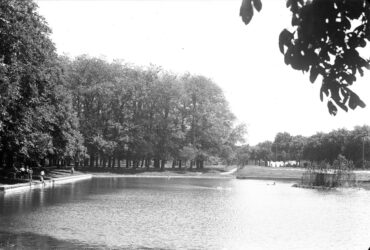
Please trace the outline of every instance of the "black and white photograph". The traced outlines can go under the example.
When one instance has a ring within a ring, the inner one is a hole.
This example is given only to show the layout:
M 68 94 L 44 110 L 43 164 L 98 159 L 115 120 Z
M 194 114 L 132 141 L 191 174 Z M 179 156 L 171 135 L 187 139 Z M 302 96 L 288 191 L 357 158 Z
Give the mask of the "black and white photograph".
M 370 250 L 370 0 L 0 0 L 0 250 L 88 249 L 173 250 Z

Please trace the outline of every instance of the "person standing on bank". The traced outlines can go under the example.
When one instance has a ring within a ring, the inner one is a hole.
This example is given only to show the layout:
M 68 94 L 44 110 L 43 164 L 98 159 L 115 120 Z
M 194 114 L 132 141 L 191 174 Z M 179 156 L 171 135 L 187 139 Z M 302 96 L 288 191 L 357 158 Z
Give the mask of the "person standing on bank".
M 45 172 L 42 170 L 40 173 L 40 181 L 44 184 L 45 184 L 44 179 Z
M 22 165 L 20 169 L 20 177 L 21 179 L 25 178 L 25 177 L 27 174 L 25 167 Z
M 29 177 L 30 183 L 32 183 L 32 179 L 33 171 L 31 167 L 30 166 L 28 173 L 29 173 Z

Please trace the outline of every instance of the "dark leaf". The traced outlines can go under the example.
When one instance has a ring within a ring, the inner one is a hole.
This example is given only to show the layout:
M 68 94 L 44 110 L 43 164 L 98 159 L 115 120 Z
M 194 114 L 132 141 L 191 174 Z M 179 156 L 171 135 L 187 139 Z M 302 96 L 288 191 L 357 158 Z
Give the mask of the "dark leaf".
M 337 107 L 331 102 L 333 101 L 328 101 L 328 105 L 327 103 L 328 109 L 330 114 L 334 116 L 337 114 Z
M 364 9 L 363 8 L 363 1 L 355 0 L 357 1 L 350 0 L 348 1 L 344 1 L 346 13 L 347 16 L 352 19 L 356 19 L 359 18 L 362 13 Z
M 319 73 L 319 69 L 317 67 L 313 66 L 312 68 L 311 66 L 310 75 L 310 79 L 311 83 L 314 83 L 317 78 L 317 77 Z
M 299 25 L 299 21 L 300 21 L 298 17 L 295 15 L 293 15 L 292 18 L 291 24 L 292 26 L 296 26 Z
M 243 0 L 242 4 L 240 8 L 240 15 L 242 18 L 243 22 L 247 25 L 251 20 L 253 16 L 253 9 L 251 1 L 253 0 Z
M 337 105 L 345 111 L 347 112 L 348 110 L 348 108 L 345 104 L 345 103 L 340 102 L 336 102 Z
M 286 3 L 286 7 L 289 8 L 291 6 L 292 2 L 292 0 L 287 0 Z
M 357 106 L 361 106 L 359 107 L 364 108 L 366 105 L 359 97 L 358 95 L 351 91 L 350 94 L 349 100 L 349 104 L 348 104 L 350 108 L 354 110 Z
M 327 97 L 329 94 L 328 86 L 327 84 L 323 84 L 321 87 L 320 92 L 320 100 L 323 101 L 323 95 L 324 93 Z
M 293 34 L 286 29 L 285 29 L 280 33 L 279 38 L 279 48 L 281 53 L 284 54 L 284 46 L 288 46 L 290 44 L 292 37 L 293 39 Z
M 363 72 L 362 68 L 358 68 L 358 70 L 360 74 L 361 78 L 364 74 L 364 70 Z
M 261 11 L 262 7 L 262 3 L 261 0 L 253 0 L 253 4 L 255 8 L 258 12 Z

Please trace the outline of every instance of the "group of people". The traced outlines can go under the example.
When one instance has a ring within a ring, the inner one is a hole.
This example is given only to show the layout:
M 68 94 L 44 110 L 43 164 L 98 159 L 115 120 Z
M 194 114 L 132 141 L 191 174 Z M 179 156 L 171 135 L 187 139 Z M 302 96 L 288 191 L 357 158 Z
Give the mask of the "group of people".
M 17 167 L 13 166 L 12 172 L 14 176 L 12 177 L 16 178 L 18 177 L 22 179 L 28 177 L 31 181 L 32 179 L 33 172 L 32 168 L 28 168 L 28 165 L 26 168 L 23 166 L 21 166 L 19 170 Z
M 16 178 L 18 175 L 21 179 L 29 177 L 28 178 L 31 183 L 33 180 L 33 171 L 31 167 L 29 169 L 28 165 L 27 167 L 21 166 L 19 170 L 14 166 L 13 169 L 14 178 Z M 41 169 L 40 173 L 40 180 L 43 184 L 44 182 L 45 171 Z

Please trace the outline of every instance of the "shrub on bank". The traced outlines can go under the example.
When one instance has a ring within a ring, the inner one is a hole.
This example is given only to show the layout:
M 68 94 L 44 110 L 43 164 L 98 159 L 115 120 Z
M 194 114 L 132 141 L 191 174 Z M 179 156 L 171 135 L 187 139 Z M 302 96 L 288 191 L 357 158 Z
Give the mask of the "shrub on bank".
M 317 165 L 315 164 L 308 168 L 306 172 L 303 173 L 301 180 L 301 185 L 304 187 L 326 187 L 331 188 L 343 186 L 355 186 L 357 182 L 355 173 L 353 171 L 353 162 L 349 161 L 343 156 L 339 155 L 332 165 L 325 162 L 323 162 Z

